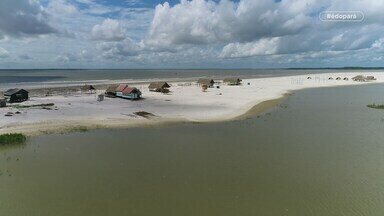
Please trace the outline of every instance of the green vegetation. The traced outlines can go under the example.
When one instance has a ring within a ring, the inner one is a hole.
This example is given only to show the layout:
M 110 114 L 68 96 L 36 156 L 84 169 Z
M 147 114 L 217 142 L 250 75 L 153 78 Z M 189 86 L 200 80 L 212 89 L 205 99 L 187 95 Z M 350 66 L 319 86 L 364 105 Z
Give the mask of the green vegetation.
M 144 118 L 149 118 L 155 116 L 154 114 L 144 111 L 140 111 L 138 112 L 134 112 L 135 115 L 140 116 Z
M 10 133 L 8 134 L 4 134 L 0 135 L 0 145 L 17 144 L 24 143 L 26 140 L 26 136 L 20 133 Z
M 72 127 L 67 131 L 68 133 L 79 132 L 84 133 L 82 132 L 87 132 L 89 129 L 87 127 L 83 126 L 75 126 L 73 127 Z
M 384 104 L 371 104 L 367 105 L 367 107 L 377 109 L 384 109 Z
M 47 107 L 54 106 L 54 103 L 46 103 L 48 104 L 43 104 L 27 105 L 18 105 L 20 104 L 16 105 L 12 105 L 11 107 L 20 109 L 21 108 L 26 108 L 41 107 Z

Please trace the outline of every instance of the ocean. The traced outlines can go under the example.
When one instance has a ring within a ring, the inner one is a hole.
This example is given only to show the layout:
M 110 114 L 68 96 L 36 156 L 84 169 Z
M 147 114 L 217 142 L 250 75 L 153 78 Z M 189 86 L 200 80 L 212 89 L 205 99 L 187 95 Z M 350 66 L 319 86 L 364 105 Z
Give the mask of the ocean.
M 137 70 L 131 69 L 133 70 L 0 70 L 0 89 L 4 89 L 16 87 L 23 88 L 49 87 L 54 86 L 59 86 L 82 85 L 85 83 L 92 84 L 101 84 L 119 80 L 127 82 L 138 82 L 152 80 L 166 80 L 170 81 L 187 80 L 196 80 L 203 77 L 221 79 L 227 77 L 254 78 L 261 77 L 268 77 L 288 75 L 323 73 L 332 72 L 336 70 L 296 70 L 269 69 L 255 69 L 231 70 L 227 69 L 197 70 Z M 349 71 L 347 70 L 337 70 L 338 72 Z

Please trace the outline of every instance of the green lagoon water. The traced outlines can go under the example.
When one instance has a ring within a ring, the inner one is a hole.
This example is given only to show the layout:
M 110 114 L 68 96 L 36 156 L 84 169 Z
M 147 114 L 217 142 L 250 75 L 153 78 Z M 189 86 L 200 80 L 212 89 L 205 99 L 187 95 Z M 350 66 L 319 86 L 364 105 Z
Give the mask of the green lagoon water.
M 300 91 L 289 97 L 278 107 L 261 116 L 239 121 L 204 124 L 185 124 L 162 127 L 115 130 L 101 130 L 63 135 L 50 135 L 30 138 L 25 145 L 2 148 L 0 152 L 0 215 L 9 216 L 92 216 L 120 215 L 141 216 L 279 216 L 283 215 L 302 216 L 384 216 L 384 110 L 368 109 L 366 105 L 373 102 L 384 103 L 384 85 L 369 85 L 337 88 L 311 89 Z

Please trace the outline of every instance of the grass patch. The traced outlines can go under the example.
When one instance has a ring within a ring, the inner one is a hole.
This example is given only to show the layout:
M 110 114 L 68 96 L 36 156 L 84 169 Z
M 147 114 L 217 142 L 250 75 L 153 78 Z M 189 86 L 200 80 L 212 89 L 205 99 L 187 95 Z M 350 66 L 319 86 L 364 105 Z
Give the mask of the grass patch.
M 138 111 L 140 112 L 134 112 L 135 115 L 140 116 L 144 118 L 149 118 L 155 116 L 154 114 L 148 112 L 142 111 Z
M 12 105 L 11 107 L 20 109 L 21 108 L 27 108 L 42 107 L 50 107 L 56 105 L 53 103 L 47 103 L 45 104 L 26 105 Z
M 367 105 L 367 107 L 375 109 L 384 109 L 384 104 L 371 104 Z
M 70 128 L 67 132 L 71 133 L 74 132 L 80 132 L 82 133 L 87 132 L 90 130 L 86 127 L 84 126 L 77 126 Z
M 0 135 L 0 145 L 18 144 L 23 143 L 26 141 L 26 136 L 20 133 L 10 133 L 8 134 L 4 134 Z

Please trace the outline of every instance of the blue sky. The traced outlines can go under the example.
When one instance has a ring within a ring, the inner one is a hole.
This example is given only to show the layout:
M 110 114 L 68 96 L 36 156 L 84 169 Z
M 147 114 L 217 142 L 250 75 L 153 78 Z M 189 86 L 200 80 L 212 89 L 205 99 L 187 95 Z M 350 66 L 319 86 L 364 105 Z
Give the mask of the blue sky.
M 330 67 L 359 66 L 376 67 L 383 66 L 384 40 L 384 1 L 366 0 L 362 1 L 348 0 L 326 0 L 322 1 L 312 0 L 186 0 L 170 0 L 166 1 L 154 0 L 1 0 L 0 5 L 0 68 L 272 68 L 295 67 Z M 325 22 L 319 19 L 319 13 L 326 11 L 359 11 L 364 14 L 364 19 L 357 22 Z

